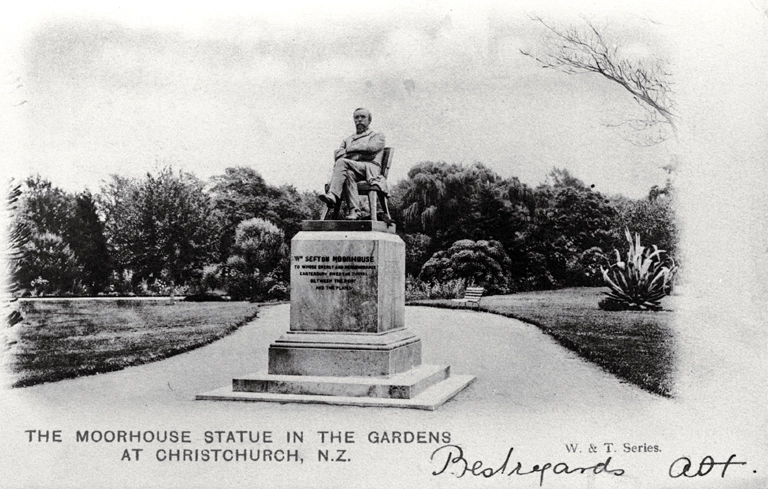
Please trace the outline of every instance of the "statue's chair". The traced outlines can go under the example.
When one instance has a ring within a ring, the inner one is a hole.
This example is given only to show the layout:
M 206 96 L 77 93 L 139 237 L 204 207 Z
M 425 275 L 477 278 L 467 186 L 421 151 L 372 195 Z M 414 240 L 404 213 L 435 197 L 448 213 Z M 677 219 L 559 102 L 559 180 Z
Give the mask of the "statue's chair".
M 369 185 L 365 180 L 357 183 L 358 195 L 367 195 L 368 197 L 372 221 L 377 221 L 377 201 L 381 201 L 382 210 L 387 218 L 391 220 L 391 217 L 388 205 L 387 195 L 381 189 L 374 185 Z M 382 178 L 387 179 L 393 156 L 394 148 L 386 147 L 378 153 L 374 159 L 380 165 Z M 339 216 L 342 199 L 338 199 L 332 211 L 329 207 L 325 207 L 321 213 L 320 220 L 324 220 L 328 219 L 330 214 L 330 219 L 337 220 Z M 330 189 L 327 183 L 325 189 L 326 194 Z

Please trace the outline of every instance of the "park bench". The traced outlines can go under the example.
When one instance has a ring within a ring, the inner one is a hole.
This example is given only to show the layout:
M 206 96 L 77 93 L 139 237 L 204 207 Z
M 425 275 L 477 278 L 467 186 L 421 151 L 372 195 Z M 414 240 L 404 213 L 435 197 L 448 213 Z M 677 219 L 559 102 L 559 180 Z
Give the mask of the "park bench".
M 479 302 L 483 295 L 486 290 L 482 287 L 467 287 L 465 291 L 464 297 L 461 299 L 453 299 L 451 301 L 466 304 L 475 304 L 479 308 Z
M 359 195 L 367 195 L 369 200 L 369 205 L 371 212 L 371 221 L 377 221 L 377 201 L 381 202 L 382 210 L 386 220 L 392 221 L 389 209 L 387 195 L 376 186 L 372 186 L 365 182 L 358 182 L 357 186 Z M 382 175 L 386 180 L 392 163 L 394 148 L 386 147 L 376 155 L 374 161 L 380 165 Z M 334 208 L 332 209 L 325 207 L 321 213 L 320 220 L 333 219 L 338 219 L 340 211 L 341 203 L 342 199 L 338 199 Z M 327 193 L 330 185 L 326 184 L 325 191 Z

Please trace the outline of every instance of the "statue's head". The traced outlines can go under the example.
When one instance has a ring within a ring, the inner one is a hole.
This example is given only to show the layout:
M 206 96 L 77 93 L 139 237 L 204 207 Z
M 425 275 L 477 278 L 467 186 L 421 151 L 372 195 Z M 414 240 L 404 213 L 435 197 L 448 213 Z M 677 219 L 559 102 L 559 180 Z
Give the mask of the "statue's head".
M 367 130 L 372 120 L 370 112 L 364 108 L 359 108 L 354 111 L 353 116 L 354 123 L 356 128 L 357 134 L 361 134 Z

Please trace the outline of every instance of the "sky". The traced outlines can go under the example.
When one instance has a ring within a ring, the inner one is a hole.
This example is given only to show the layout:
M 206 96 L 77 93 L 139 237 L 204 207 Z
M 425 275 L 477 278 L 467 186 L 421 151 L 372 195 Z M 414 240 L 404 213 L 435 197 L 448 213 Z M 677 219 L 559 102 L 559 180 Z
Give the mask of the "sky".
M 236 165 L 255 168 L 270 184 L 291 184 L 302 190 L 319 190 L 329 177 L 333 150 L 353 131 L 352 112 L 361 105 L 373 113 L 372 129 L 383 132 L 396 153 L 389 179 L 399 181 L 418 161 L 483 162 L 504 177 L 516 176 L 533 186 L 542 183 L 553 167 L 564 168 L 602 192 L 644 197 L 652 185 L 663 185 L 667 176 L 661 168 L 673 161 L 669 143 L 644 148 L 626 140 L 620 131 L 606 126 L 638 116 L 640 108 L 624 89 L 594 74 L 572 76 L 542 67 L 519 50 L 539 50 L 542 27 L 529 18 L 537 14 L 563 26 L 593 20 L 629 57 L 664 59 L 674 75 L 674 59 L 668 27 L 644 8 L 584 11 L 531 4 L 481 3 L 469 9 L 458 3 L 424 2 L 398 3 L 398 8 L 342 3 L 334 10 L 293 3 L 260 11 L 229 10 L 189 11 L 177 16 L 161 9 L 148 9 L 66 8 L 30 9 L 15 34 L 16 57 L 11 82 L 18 78 L 21 87 L 11 93 L 15 120 L 22 129 L 15 139 L 17 176 L 39 173 L 68 191 L 97 190 L 110 174 L 139 177 L 169 165 L 206 179 Z

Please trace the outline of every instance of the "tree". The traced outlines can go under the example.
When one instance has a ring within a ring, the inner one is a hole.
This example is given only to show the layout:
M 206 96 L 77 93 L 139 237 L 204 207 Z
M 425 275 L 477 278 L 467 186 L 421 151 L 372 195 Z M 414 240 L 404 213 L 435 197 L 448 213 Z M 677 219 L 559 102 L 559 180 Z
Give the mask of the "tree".
M 637 144 L 650 145 L 664 141 L 675 131 L 674 112 L 670 76 L 662 60 L 631 59 L 621 52 L 618 44 L 607 41 L 596 26 L 590 20 L 585 20 L 585 26 L 560 28 L 546 22 L 541 17 L 531 17 L 545 28 L 543 39 L 544 48 L 542 54 L 535 55 L 528 51 L 521 50 L 522 54 L 536 60 L 545 68 L 555 68 L 567 74 L 593 73 L 600 75 L 611 82 L 620 85 L 646 112 L 646 117 L 627 121 L 617 126 L 628 126 L 643 135 L 630 139 Z
M 18 212 L 16 216 L 16 228 L 28 233 L 29 238 L 22 250 L 22 255 L 18 263 L 20 283 L 24 289 L 33 289 L 40 294 L 59 294 L 84 293 L 83 286 L 87 284 L 82 275 L 84 264 L 96 265 L 96 261 L 104 257 L 90 257 L 85 249 L 77 250 L 70 240 L 70 235 L 78 226 L 73 220 L 77 212 L 77 198 L 52 185 L 50 181 L 38 176 L 26 178 Z
M 427 235 L 418 233 L 400 235 L 405 243 L 406 254 L 405 259 L 406 276 L 418 276 L 423 265 L 428 259 L 430 255 L 429 251 L 431 243 L 431 239 Z
M 548 175 L 547 178 L 547 182 L 551 181 L 551 186 L 556 189 L 563 188 L 586 189 L 587 187 L 584 182 L 570 173 L 567 169 L 563 168 L 554 167 Z
M 766 19 L 768 19 L 768 0 L 750 0 L 750 4 Z
M 225 261 L 235 240 L 235 229 L 240 222 L 255 217 L 269 207 L 269 187 L 261 175 L 251 168 L 244 167 L 226 168 L 224 175 L 215 176 L 211 178 L 213 185 L 210 191 L 216 213 L 223 225 L 219 243 L 220 259 Z
M 168 166 L 156 176 L 148 173 L 143 180 L 125 178 L 113 175 L 112 182 L 103 188 L 100 197 L 100 204 L 105 216 L 105 232 L 119 271 L 132 270 L 134 285 L 143 280 L 151 284 L 159 279 L 174 285 L 184 285 L 201 277 L 203 266 L 214 261 L 220 227 L 214 214 L 211 199 L 204 191 L 203 183 L 191 174 L 183 172 L 176 173 Z
M 311 196 L 299 193 L 293 186 L 274 187 L 267 184 L 258 172 L 248 167 L 226 168 L 225 174 L 212 177 L 213 186 L 211 190 L 215 209 L 218 217 L 222 223 L 222 230 L 220 238 L 220 258 L 225 261 L 235 240 L 235 229 L 240 222 L 256 217 L 269 220 L 285 231 L 285 239 L 287 243 L 300 229 L 300 221 L 312 218 L 314 210 L 308 202 Z
M 104 232 L 104 225 L 99 218 L 95 202 L 90 192 L 86 191 L 76 196 L 72 216 L 68 220 L 64 232 L 64 236 L 82 268 L 82 282 L 92 293 L 103 291 L 107 284 L 112 271 L 112 259 L 109 253 L 107 242 Z
M 564 169 L 554 168 L 547 179 L 550 183 L 532 189 L 515 178 L 504 179 L 480 163 L 468 167 L 428 162 L 417 165 L 409 172 L 408 179 L 400 182 L 393 193 L 393 201 L 403 217 L 406 236 L 422 234 L 429 238 L 425 256 L 432 256 L 437 252 L 448 250 L 452 244 L 463 239 L 498 242 L 512 259 L 506 269 L 515 288 L 524 290 L 559 287 L 568 283 L 570 276 L 584 272 L 594 276 L 598 271 L 596 257 L 600 256 L 601 250 L 613 245 L 611 229 L 614 211 L 603 196 Z M 590 248 L 600 248 L 585 255 Z M 412 247 L 416 244 L 405 242 Z
M 560 287 L 564 285 L 587 285 L 595 282 L 603 250 L 610 249 L 614 244 L 614 235 L 615 211 L 610 201 L 564 169 L 554 168 L 548 176 L 546 183 L 531 191 L 516 185 L 509 188 L 510 199 L 518 199 L 519 205 L 524 207 L 526 219 L 523 226 L 519 226 L 514 238 L 505 247 L 512 261 L 510 272 L 512 280 L 517 288 L 524 290 Z
M 603 247 L 611 244 L 615 210 L 607 199 L 599 193 L 587 188 L 562 187 L 554 189 L 551 195 L 549 207 L 544 221 L 548 232 L 553 239 L 562 239 L 567 245 L 568 249 L 578 253 L 593 247 Z
M 23 255 L 20 261 L 19 281 L 22 287 L 33 290 L 36 295 L 57 295 L 82 292 L 80 288 L 80 277 L 82 273 L 82 268 L 78 263 L 75 255 L 61 236 L 50 233 L 34 233 L 23 249 Z
M 617 212 L 614 225 L 615 243 L 614 247 L 618 248 L 624 230 L 628 229 L 632 234 L 638 234 L 642 242 L 657 246 L 667 252 L 669 256 L 677 260 L 677 242 L 678 238 L 672 198 L 664 194 L 656 194 L 652 191 L 648 199 L 617 199 L 615 205 Z
M 452 235 L 468 213 L 471 205 L 470 198 L 475 183 L 464 166 L 439 162 L 423 162 L 416 165 L 408 172 L 407 179 L 398 184 L 402 217 L 409 232 L 421 232 L 430 236 Z
M 235 241 L 232 254 L 227 260 L 224 273 L 226 290 L 234 299 L 247 299 L 262 298 L 274 293 L 273 288 L 280 287 L 286 290 L 285 285 L 287 281 L 288 269 L 288 248 L 284 240 L 284 234 L 277 226 L 270 222 L 259 218 L 253 218 L 239 223 L 236 229 Z
M 485 287 L 489 293 L 507 293 L 510 289 L 510 279 L 508 271 L 511 265 L 510 260 L 500 243 L 496 241 L 484 241 L 461 240 L 454 243 L 449 249 L 435 253 L 424 265 L 419 277 L 422 281 L 444 283 L 456 279 L 464 279 L 466 283 Z
M 17 221 L 26 223 L 33 233 L 51 233 L 59 235 L 63 235 L 74 205 L 74 197 L 57 187 L 53 186 L 52 182 L 37 175 L 28 177 L 24 182 L 22 197 L 17 215 Z
M 396 210 L 395 214 L 402 219 L 404 232 L 425 234 L 431 238 L 432 251 L 446 248 L 456 241 L 463 239 L 501 239 L 513 232 L 507 225 L 506 219 L 516 210 L 506 198 L 509 183 L 482 163 L 476 163 L 467 167 L 443 162 L 423 162 L 416 165 L 410 170 L 406 179 L 398 183 L 393 192 L 393 206 Z

